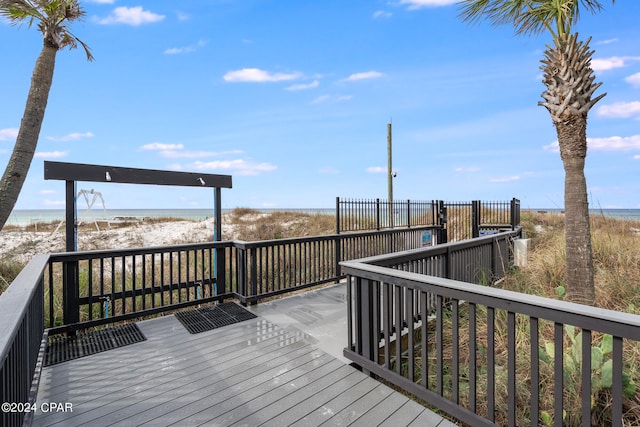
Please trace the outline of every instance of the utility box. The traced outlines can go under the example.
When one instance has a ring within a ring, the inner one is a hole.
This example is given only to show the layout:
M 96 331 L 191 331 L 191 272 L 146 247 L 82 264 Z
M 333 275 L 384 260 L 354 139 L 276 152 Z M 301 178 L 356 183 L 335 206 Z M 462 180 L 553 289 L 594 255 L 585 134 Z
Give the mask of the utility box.
M 527 267 L 527 256 L 529 244 L 529 239 L 518 239 L 514 241 L 514 263 L 516 267 Z

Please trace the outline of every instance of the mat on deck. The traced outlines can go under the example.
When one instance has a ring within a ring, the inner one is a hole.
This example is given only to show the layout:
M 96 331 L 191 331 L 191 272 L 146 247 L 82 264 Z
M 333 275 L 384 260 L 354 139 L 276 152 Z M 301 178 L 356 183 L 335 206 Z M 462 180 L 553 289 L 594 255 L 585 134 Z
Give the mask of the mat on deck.
M 256 315 L 233 302 L 229 302 L 221 304 L 197 308 L 197 309 L 175 313 L 175 316 L 190 334 L 195 334 L 211 330 L 243 321 L 252 319 L 257 317 Z
M 47 343 L 44 361 L 44 366 L 48 366 L 117 348 L 147 340 L 136 324 L 127 324 L 109 327 L 101 330 L 84 332 L 80 332 L 74 336 L 60 335 L 50 336 Z

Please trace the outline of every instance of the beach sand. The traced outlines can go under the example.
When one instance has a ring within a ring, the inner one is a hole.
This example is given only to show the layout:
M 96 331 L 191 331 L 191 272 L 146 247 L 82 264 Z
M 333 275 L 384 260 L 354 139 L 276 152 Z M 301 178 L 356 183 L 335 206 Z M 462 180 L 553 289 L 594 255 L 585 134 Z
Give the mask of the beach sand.
M 179 220 L 164 222 L 147 223 L 143 222 L 133 223 L 124 227 L 108 227 L 103 223 L 99 223 L 100 231 L 94 227 L 89 230 L 82 229 L 78 234 L 78 251 L 109 249 L 118 249 L 162 246 L 186 243 L 197 243 L 213 241 L 214 218 L 205 220 L 199 221 Z M 0 231 L 0 257 L 6 260 L 10 259 L 22 263 L 28 262 L 35 254 L 65 252 L 65 229 L 63 224 L 56 232 L 10 231 Z M 222 240 L 228 240 L 237 239 L 236 226 L 228 221 L 223 215 L 222 226 Z

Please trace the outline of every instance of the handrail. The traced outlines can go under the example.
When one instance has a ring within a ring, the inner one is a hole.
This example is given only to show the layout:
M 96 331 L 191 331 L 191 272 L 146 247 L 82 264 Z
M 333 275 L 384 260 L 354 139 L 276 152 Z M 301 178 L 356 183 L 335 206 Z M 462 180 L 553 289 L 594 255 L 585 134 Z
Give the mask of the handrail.
M 373 231 L 248 242 L 242 241 L 227 241 L 144 248 L 56 253 L 50 255 L 47 281 L 48 297 L 45 302 L 46 326 L 54 334 L 153 314 L 208 302 L 237 298 L 243 303 L 253 304 L 262 299 L 343 279 L 338 262 L 361 257 L 418 247 L 421 243 L 421 233 L 430 232 L 435 236 L 440 228 L 434 225 L 413 228 Z M 59 300 L 63 301 L 62 308 L 55 303 Z
M 19 274 L 8 289 L 3 293 L 0 302 L 0 402 L 5 403 L 26 404 L 36 397 L 31 395 L 32 383 L 35 379 L 36 365 L 42 344 L 44 328 L 43 305 L 43 273 L 48 263 L 49 255 L 36 255 L 31 261 Z M 25 411 L 5 411 L 3 405 L 3 410 L 0 414 L 0 426 L 20 426 L 24 420 Z
M 640 315 L 637 315 L 527 294 L 443 278 L 405 271 L 393 270 L 387 267 L 370 264 L 356 260 L 341 263 L 345 273 L 352 276 L 388 283 L 392 283 L 400 281 L 411 284 L 413 288 L 425 292 L 430 292 L 454 300 L 465 301 L 510 311 L 555 322 L 566 323 L 567 316 L 571 316 L 573 326 L 613 335 L 626 339 L 640 341 Z
M 454 254 L 456 246 L 479 244 L 484 240 L 513 234 L 508 232 L 447 247 L 443 246 L 343 262 L 341 266 L 347 277 L 349 343 L 343 354 L 368 372 L 384 379 L 470 425 L 547 425 L 553 417 L 556 426 L 564 424 L 566 411 L 571 410 L 572 423 L 579 422 L 584 426 L 590 425 L 592 406 L 605 399 L 600 413 L 611 425 L 621 426 L 623 418 L 623 397 L 636 390 L 632 380 L 623 370 L 636 362 L 623 352 L 623 342 L 640 342 L 640 316 L 505 290 L 429 275 L 423 265 L 437 259 L 436 254 Z M 566 392 L 576 397 L 572 403 L 565 404 Z M 606 369 L 610 383 L 600 379 Z M 545 406 L 544 400 L 553 398 L 552 407 Z

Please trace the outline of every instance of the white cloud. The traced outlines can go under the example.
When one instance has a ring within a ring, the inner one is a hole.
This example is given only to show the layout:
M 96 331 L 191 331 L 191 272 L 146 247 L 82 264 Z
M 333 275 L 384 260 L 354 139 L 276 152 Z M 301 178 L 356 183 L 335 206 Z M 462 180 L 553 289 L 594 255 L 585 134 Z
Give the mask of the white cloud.
M 600 41 L 595 44 L 599 45 L 604 45 L 618 42 L 620 40 L 617 38 L 611 38 L 613 39 L 608 39 Z
M 587 146 L 589 150 L 602 151 L 623 151 L 640 150 L 640 135 L 631 135 L 633 136 L 625 137 L 615 136 L 603 138 L 587 138 Z M 544 146 L 544 149 L 550 151 L 559 152 L 559 144 L 557 140 L 551 144 Z
M 68 155 L 68 152 L 58 151 L 53 151 L 51 152 L 36 152 L 34 155 L 35 158 L 60 158 L 64 157 Z
M 41 203 L 46 206 L 65 206 L 65 204 L 66 204 L 64 200 L 45 200 Z
M 170 158 L 197 158 L 210 157 L 233 154 L 233 155 L 242 154 L 243 150 L 232 150 L 220 152 L 210 151 L 180 151 L 184 149 L 184 144 L 169 144 L 156 142 L 141 146 L 140 149 L 146 151 L 158 151 L 161 157 Z M 172 168 L 179 167 L 179 165 L 173 165 Z
M 5 140 L 10 141 L 14 141 L 17 137 L 18 133 L 18 129 L 16 128 L 6 128 L 4 129 L 0 129 L 0 141 L 4 141 Z
M 111 4 L 115 3 L 115 0 L 89 0 L 90 3 L 105 4 Z
M 179 21 L 186 21 L 190 19 L 191 18 L 190 15 L 184 12 L 180 12 L 180 11 L 176 13 L 177 17 Z
M 62 142 L 74 141 L 79 140 L 85 138 L 91 138 L 95 135 L 91 132 L 87 132 L 83 133 L 75 132 L 76 133 L 71 133 L 61 137 L 46 137 L 47 140 Z
M 168 144 L 156 142 L 144 145 L 139 149 L 146 150 L 180 150 L 184 148 L 184 144 Z
M 226 160 L 206 162 L 197 161 L 190 165 L 190 168 L 197 170 L 225 170 L 234 171 L 239 175 L 257 175 L 263 172 L 269 172 L 277 169 L 277 166 L 267 163 L 256 163 L 240 159 L 234 160 Z
M 352 99 L 352 96 L 348 95 L 321 95 L 314 99 L 311 103 L 314 104 L 318 104 L 328 102 L 343 102 Z
M 640 57 L 632 57 L 628 56 L 622 57 L 613 56 L 608 58 L 593 58 L 591 61 L 591 68 L 595 71 L 604 71 L 623 67 L 627 65 L 629 61 L 635 61 L 640 60 Z
M 357 81 L 367 79 L 378 78 L 383 76 L 383 73 L 382 73 L 375 71 L 369 71 L 367 72 L 363 72 L 351 74 L 350 76 L 343 80 L 344 81 Z
M 48 195 L 57 194 L 57 191 L 53 190 L 42 190 L 38 192 L 40 193 L 38 194 L 43 195 Z
M 597 113 L 600 116 L 604 117 L 621 118 L 625 118 L 634 117 L 640 120 L 640 101 L 636 101 L 632 102 L 621 102 L 602 106 L 598 108 Z
M 318 80 L 314 80 L 314 81 L 309 83 L 303 84 L 295 84 L 286 88 L 285 89 L 285 90 L 294 91 L 305 90 L 315 88 L 319 86 L 319 82 Z
M 601 151 L 619 151 L 640 150 L 640 135 L 635 135 L 627 137 L 614 136 L 606 138 L 587 138 L 587 145 L 589 149 Z
M 634 155 L 633 158 L 635 160 L 640 160 L 640 155 Z
M 635 87 L 636 87 L 640 88 L 640 72 L 638 73 L 636 73 L 625 78 L 625 81 Z
M 131 7 L 121 6 L 114 9 L 110 15 L 97 21 L 100 24 L 108 25 L 113 24 L 122 24 L 136 26 L 144 24 L 157 22 L 162 20 L 166 17 L 143 9 L 142 6 Z
M 230 82 L 275 82 L 293 80 L 302 77 L 302 74 L 297 72 L 291 73 L 275 73 L 255 68 L 247 68 L 243 69 L 237 70 L 227 72 L 223 77 L 225 81 Z
M 232 154 L 241 154 L 244 153 L 240 150 L 235 150 L 223 152 L 203 151 L 181 151 L 167 150 L 163 150 L 159 152 L 161 157 L 172 158 L 196 158 L 211 157 Z
M 477 167 L 459 167 L 455 169 L 456 174 L 457 173 L 472 173 L 479 172 L 481 168 Z
M 401 5 L 405 4 L 409 6 L 408 9 L 413 10 L 419 9 L 427 7 L 433 7 L 446 6 L 455 4 L 459 2 L 459 0 L 400 0 Z
M 374 19 L 389 18 L 393 15 L 391 14 L 393 13 L 381 10 L 380 10 L 373 12 L 373 17 Z
M 502 183 L 515 181 L 520 180 L 520 176 L 511 176 L 509 177 L 502 177 L 489 179 L 489 182 L 496 183 Z
M 367 167 L 366 170 L 369 173 L 387 173 L 387 169 L 386 167 L 374 166 L 370 166 L 372 167 Z
M 170 48 L 165 50 L 164 53 L 169 55 L 176 54 L 180 54 L 193 52 L 197 50 L 199 48 L 204 47 L 207 43 L 208 42 L 204 40 L 200 40 L 195 44 L 188 46 L 176 48 Z

